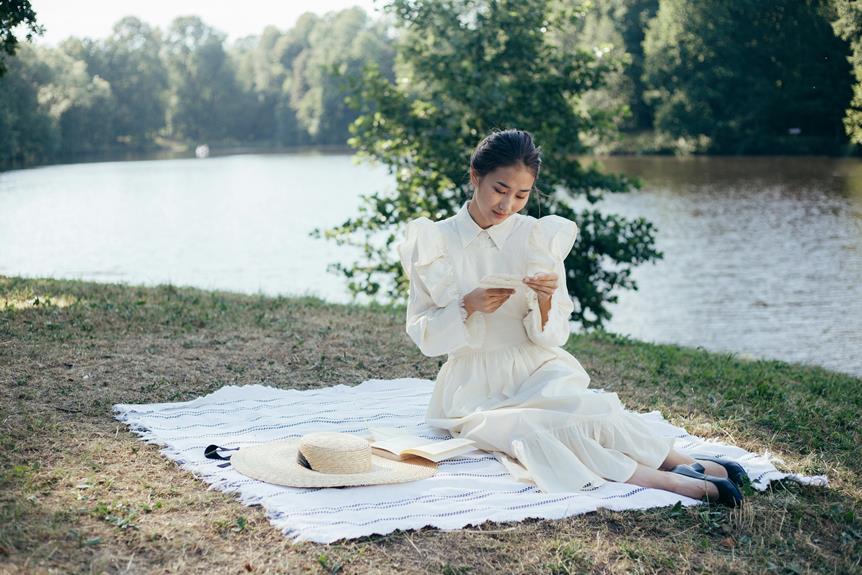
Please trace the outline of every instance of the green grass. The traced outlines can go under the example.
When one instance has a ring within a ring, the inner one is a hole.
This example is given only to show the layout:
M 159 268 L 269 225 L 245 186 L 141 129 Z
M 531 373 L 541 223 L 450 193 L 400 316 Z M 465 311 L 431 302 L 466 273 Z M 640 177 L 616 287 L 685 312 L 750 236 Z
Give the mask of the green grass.
M 830 488 L 803 487 L 791 482 L 777 482 L 765 493 L 751 493 L 745 512 L 718 507 L 671 507 L 625 512 L 601 511 L 562 519 L 483 524 L 449 532 L 429 528 L 370 537 L 329 545 L 291 544 L 268 523 L 261 507 L 242 507 L 232 495 L 212 490 L 112 419 L 112 404 L 189 400 L 229 384 L 254 384 L 303 389 L 346 383 L 354 385 L 370 378 L 434 377 L 444 358 L 424 358 L 403 332 L 404 307 L 339 305 L 312 298 L 269 298 L 164 286 L 154 288 L 0 277 L 0 573 L 198 572 L 331 573 L 845 573 L 862 572 L 861 449 L 862 380 L 820 368 L 757 360 L 670 345 L 654 345 L 602 333 L 571 336 L 567 346 L 592 376 L 591 386 L 617 392 L 629 410 L 655 410 L 692 433 L 782 457 L 782 469 L 829 476 Z

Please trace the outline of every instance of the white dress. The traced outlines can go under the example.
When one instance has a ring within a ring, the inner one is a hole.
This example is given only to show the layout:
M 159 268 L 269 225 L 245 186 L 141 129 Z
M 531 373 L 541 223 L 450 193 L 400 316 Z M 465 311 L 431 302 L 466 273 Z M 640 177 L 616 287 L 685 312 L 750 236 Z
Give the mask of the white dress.
M 517 213 L 483 231 L 468 212 L 468 199 L 455 216 L 437 222 L 422 216 L 408 222 L 404 240 L 397 246 L 401 263 L 410 281 L 406 326 L 408 335 L 425 356 L 449 355 L 437 376 L 425 420 L 431 426 L 449 431 L 454 436 L 476 440 L 478 448 L 493 452 L 517 480 L 532 482 L 545 492 L 593 490 L 608 480 L 627 481 L 640 463 L 657 469 L 673 446 L 674 438 L 658 437 L 635 414 L 626 410 L 616 394 L 588 389 L 590 378 L 577 359 L 559 346 L 564 345 L 570 334 L 569 319 L 574 305 L 566 287 L 563 259 L 570 253 L 578 231 L 576 223 L 554 214 L 537 219 Z M 531 275 L 538 272 L 556 272 L 560 280 L 543 330 L 536 292 L 524 285 L 493 313 L 474 312 L 467 320 L 462 297 L 474 289 L 486 274 Z

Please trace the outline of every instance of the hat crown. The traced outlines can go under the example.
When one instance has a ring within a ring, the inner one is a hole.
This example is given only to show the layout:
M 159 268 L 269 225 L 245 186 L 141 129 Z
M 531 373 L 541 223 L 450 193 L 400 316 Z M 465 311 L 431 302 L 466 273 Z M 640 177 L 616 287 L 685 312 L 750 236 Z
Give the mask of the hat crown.
M 372 470 L 372 453 L 370 444 L 366 439 L 345 433 L 337 432 L 315 432 L 304 435 L 301 439 L 298 448 L 313 470 L 321 473 L 338 474 L 345 474 L 364 473 Z

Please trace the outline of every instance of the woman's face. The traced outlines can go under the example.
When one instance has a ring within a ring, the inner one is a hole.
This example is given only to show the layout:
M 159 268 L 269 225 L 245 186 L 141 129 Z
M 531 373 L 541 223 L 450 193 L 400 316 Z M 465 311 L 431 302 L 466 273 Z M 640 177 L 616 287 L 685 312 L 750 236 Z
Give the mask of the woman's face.
M 468 206 L 468 210 L 480 227 L 485 228 L 502 222 L 513 214 L 523 209 L 526 205 L 535 179 L 531 172 L 522 163 L 516 165 L 496 168 L 480 179 L 471 167 L 471 180 L 474 190 L 472 200 Z

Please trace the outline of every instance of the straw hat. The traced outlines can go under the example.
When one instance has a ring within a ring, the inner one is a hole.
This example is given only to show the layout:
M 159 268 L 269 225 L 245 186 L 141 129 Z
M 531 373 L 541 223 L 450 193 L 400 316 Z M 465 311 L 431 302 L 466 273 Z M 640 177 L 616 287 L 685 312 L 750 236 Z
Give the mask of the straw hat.
M 392 460 L 372 454 L 370 443 L 364 438 L 340 432 L 314 432 L 295 439 L 270 442 L 256 446 L 243 447 L 230 457 L 230 463 L 235 470 L 249 477 L 274 484 L 298 487 L 329 487 L 400 483 L 430 477 L 437 471 L 437 465 L 433 462 L 419 458 L 413 458 L 409 461 Z

